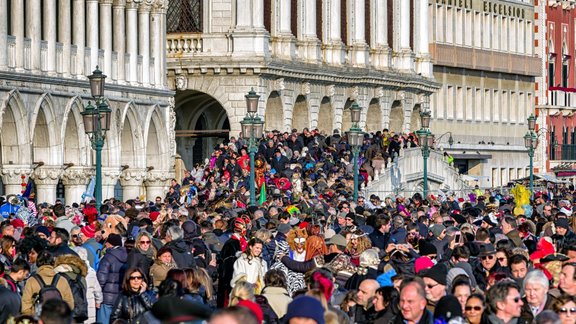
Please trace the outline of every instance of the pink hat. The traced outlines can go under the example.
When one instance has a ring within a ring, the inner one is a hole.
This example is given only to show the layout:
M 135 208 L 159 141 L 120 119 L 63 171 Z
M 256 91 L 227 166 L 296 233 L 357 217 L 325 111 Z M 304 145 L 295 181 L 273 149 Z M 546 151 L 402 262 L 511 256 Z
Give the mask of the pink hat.
M 431 259 L 427 256 L 423 256 L 417 259 L 416 258 L 414 265 L 416 274 L 417 274 L 421 271 L 432 267 L 434 266 L 434 264 Z

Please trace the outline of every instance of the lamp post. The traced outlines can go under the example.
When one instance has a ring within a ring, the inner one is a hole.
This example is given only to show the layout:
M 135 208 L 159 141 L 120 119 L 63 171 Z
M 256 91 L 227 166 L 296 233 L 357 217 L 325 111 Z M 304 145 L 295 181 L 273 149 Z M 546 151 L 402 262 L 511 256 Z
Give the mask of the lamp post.
M 528 131 L 524 137 L 525 146 L 528 150 L 528 153 L 530 161 L 529 167 L 530 171 L 529 179 L 530 187 L 531 199 L 534 193 L 533 178 L 533 160 L 534 152 L 538 145 L 538 137 L 535 131 L 536 118 L 532 113 L 528 118 Z
M 355 100 L 350 108 L 352 125 L 348 133 L 348 141 L 351 147 L 353 155 L 353 167 L 354 165 L 353 173 L 354 185 L 353 198 L 355 202 L 358 200 L 358 189 L 359 185 L 358 180 L 358 157 L 360 149 L 363 143 L 364 138 L 364 134 L 359 126 L 360 117 L 362 108 L 358 104 Z
M 429 110 L 425 110 L 420 112 L 421 124 L 421 128 L 415 132 L 419 140 L 419 145 L 420 143 L 423 159 L 423 190 L 424 200 L 427 196 L 428 192 L 428 184 L 427 163 L 430 153 L 431 148 L 433 147 L 435 139 L 435 135 L 430 131 L 429 126 L 430 126 L 431 114 Z
M 81 114 L 83 118 L 85 132 L 89 137 L 93 148 L 96 152 L 96 173 L 95 196 L 97 213 L 100 213 L 100 208 L 102 200 L 102 195 L 101 152 L 105 142 L 106 132 L 110 129 L 111 119 L 111 111 L 106 102 L 104 96 L 104 89 L 106 74 L 105 76 L 96 65 L 96 70 L 93 71 L 92 75 L 88 76 L 90 82 L 91 94 L 95 101 L 96 106 L 93 106 L 90 101 Z
M 260 96 L 256 94 L 253 88 L 245 96 L 246 99 L 247 113 L 243 120 L 241 121 L 242 137 L 248 141 L 248 148 L 250 159 L 250 206 L 256 206 L 255 189 L 255 154 L 257 151 L 258 138 L 262 135 L 263 131 L 264 120 L 259 117 L 257 113 L 258 107 L 258 103 Z

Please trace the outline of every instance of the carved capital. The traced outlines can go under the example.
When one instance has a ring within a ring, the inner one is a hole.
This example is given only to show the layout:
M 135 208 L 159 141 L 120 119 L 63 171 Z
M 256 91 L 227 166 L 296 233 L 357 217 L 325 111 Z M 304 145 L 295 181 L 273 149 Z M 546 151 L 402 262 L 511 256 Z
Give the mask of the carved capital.
M 3 184 L 13 184 L 11 185 L 21 184 L 23 180 L 21 176 L 24 175 L 28 178 L 32 172 L 32 171 L 29 165 L 6 165 L 2 167 L 0 172 L 2 179 Z
M 37 185 L 52 185 L 57 184 L 64 170 L 60 167 L 48 167 L 50 166 L 44 167 L 45 166 L 37 168 L 31 175 L 31 178 L 34 179 L 34 183 Z
M 128 169 L 123 171 L 122 171 L 120 175 L 120 181 L 123 187 L 124 186 L 140 186 L 143 182 L 146 176 L 146 171 L 141 169 Z
M 150 171 L 146 173 L 146 178 L 145 176 L 144 182 L 146 186 L 160 187 L 167 186 L 170 180 L 173 178 L 174 174 L 173 174 L 168 171 Z
M 116 7 L 124 7 L 126 6 L 126 2 L 128 1 L 124 0 L 113 0 L 113 6 Z
M 111 167 L 113 168 L 102 168 L 102 183 L 103 185 L 114 186 L 117 182 L 121 174 L 121 170 L 118 168 Z
M 79 167 L 73 167 L 64 171 L 62 175 L 62 181 L 64 185 L 86 185 L 94 175 L 95 171 L 91 168 Z

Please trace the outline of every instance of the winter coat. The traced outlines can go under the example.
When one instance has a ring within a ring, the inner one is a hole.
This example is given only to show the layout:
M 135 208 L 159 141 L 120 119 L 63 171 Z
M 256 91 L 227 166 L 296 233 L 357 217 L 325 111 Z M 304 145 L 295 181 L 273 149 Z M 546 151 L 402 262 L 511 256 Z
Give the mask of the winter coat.
M 95 266 L 96 260 L 100 260 L 100 253 L 102 249 L 102 245 L 99 243 L 93 238 L 87 240 L 83 245 L 87 252 L 88 258 L 90 265 L 94 270 L 98 270 Z
M 142 253 L 135 247 L 128 255 L 127 268 L 138 268 L 142 270 L 144 274 L 148 276 L 150 272 L 150 268 L 154 262 L 154 259 L 151 258 Z M 150 282 L 150 280 L 147 281 Z
M 123 247 L 115 247 L 108 250 L 100 262 L 98 271 L 97 272 L 97 278 L 102 288 L 103 298 L 102 304 L 109 305 L 113 305 L 120 294 L 123 276 L 126 269 L 127 255 L 126 249 Z
M 286 289 L 282 287 L 265 287 L 263 291 L 262 290 L 262 295 L 266 297 L 270 306 L 275 313 L 280 318 L 284 317 L 287 311 L 288 304 L 293 300 L 289 295 Z
M 72 255 L 66 254 L 60 256 L 56 258 L 54 266 L 54 271 L 61 274 L 65 275 L 69 278 L 75 283 L 79 281 L 86 287 L 87 287 L 86 277 L 88 271 L 88 267 L 84 261 L 79 257 Z M 87 294 L 85 298 L 87 301 Z M 85 292 L 87 292 L 87 288 L 86 288 Z
M 56 246 L 51 247 L 50 246 L 48 250 L 49 250 L 55 258 L 62 255 L 71 254 L 77 256 L 79 255 L 73 250 L 69 247 L 67 242 L 64 242 Z
M 190 268 L 194 268 L 196 265 L 195 261 L 193 257 L 192 252 L 188 244 L 182 239 L 178 239 L 170 242 L 165 245 L 165 246 L 170 248 L 172 252 L 172 256 L 177 266 L 181 269 Z
M 100 305 L 102 303 L 103 299 L 102 289 L 98 281 L 96 271 L 92 268 L 88 266 L 88 270 L 86 278 L 87 290 L 88 314 L 88 320 L 85 321 L 85 323 L 92 323 L 96 322 L 96 304 Z
M 152 310 L 153 298 L 148 290 L 144 292 L 140 293 L 123 292 L 119 296 L 114 305 L 110 319 L 111 323 L 118 319 L 126 320 L 128 324 L 134 323 L 138 323 L 139 317 L 147 311 Z
M 12 316 L 16 316 L 20 314 L 21 304 L 21 299 L 18 293 L 12 291 L 4 286 L 4 282 L 0 281 L 0 323 L 7 323 L 8 318 Z
M 234 269 L 232 277 L 233 279 L 242 274 L 246 274 L 247 278 L 246 279 L 247 282 L 256 285 L 255 289 L 258 293 L 258 288 L 261 289 L 263 288 L 264 276 L 268 269 L 266 262 L 259 257 L 248 259 L 246 254 L 242 254 L 235 262 L 233 267 Z
M 527 324 L 528 323 L 533 323 L 534 321 L 534 316 L 531 310 L 530 306 L 527 302 L 526 297 L 524 297 L 523 300 L 524 304 L 522 308 L 521 314 L 521 318 L 525 320 Z M 546 299 L 546 301 L 544 305 L 544 309 L 540 310 L 540 312 L 544 311 L 545 310 L 553 310 L 553 306 L 552 305 L 556 302 L 556 298 L 549 294 L 547 294 Z
M 35 311 L 34 299 L 34 295 L 39 293 L 41 289 L 41 285 L 36 278 L 31 277 L 27 280 L 23 290 L 22 303 L 22 315 L 34 315 Z M 64 301 L 72 308 L 74 308 L 74 301 L 71 289 L 66 279 L 62 277 L 59 277 L 56 287 L 60 292 Z M 47 285 L 51 284 L 56 273 L 53 266 L 49 265 L 44 265 L 38 268 L 37 273 Z
M 176 268 L 178 268 L 176 264 L 174 263 L 167 264 L 162 262 L 158 260 L 151 266 L 150 271 L 150 276 L 153 281 L 153 286 L 158 287 L 163 280 L 166 279 L 167 274 L 169 270 Z
M 428 310 L 424 308 L 424 313 L 420 320 L 417 324 L 433 324 L 434 322 L 434 317 L 432 313 Z M 405 322 L 403 317 L 401 313 L 399 313 L 396 317 L 394 321 L 394 324 L 404 324 Z

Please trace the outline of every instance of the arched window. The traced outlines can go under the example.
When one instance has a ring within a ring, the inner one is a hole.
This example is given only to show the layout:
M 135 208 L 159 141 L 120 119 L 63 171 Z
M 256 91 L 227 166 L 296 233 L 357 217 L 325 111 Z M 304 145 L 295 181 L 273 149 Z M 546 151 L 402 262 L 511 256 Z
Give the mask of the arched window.
M 167 18 L 167 33 L 198 33 L 203 31 L 203 8 L 202 4 L 203 0 L 170 0 L 166 16 Z

